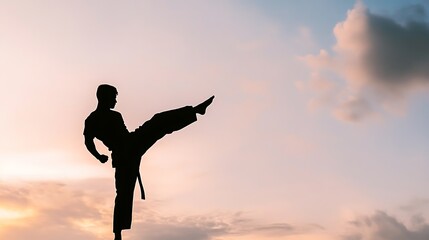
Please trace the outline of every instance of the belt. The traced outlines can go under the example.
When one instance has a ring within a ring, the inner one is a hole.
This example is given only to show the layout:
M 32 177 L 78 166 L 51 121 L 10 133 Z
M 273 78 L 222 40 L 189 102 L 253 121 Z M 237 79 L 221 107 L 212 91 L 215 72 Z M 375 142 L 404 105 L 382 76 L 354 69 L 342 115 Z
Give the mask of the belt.
M 145 192 L 143 186 L 143 185 L 142 181 L 141 176 L 139 171 L 137 176 L 139 184 L 141 195 L 141 199 L 144 200 L 145 200 Z

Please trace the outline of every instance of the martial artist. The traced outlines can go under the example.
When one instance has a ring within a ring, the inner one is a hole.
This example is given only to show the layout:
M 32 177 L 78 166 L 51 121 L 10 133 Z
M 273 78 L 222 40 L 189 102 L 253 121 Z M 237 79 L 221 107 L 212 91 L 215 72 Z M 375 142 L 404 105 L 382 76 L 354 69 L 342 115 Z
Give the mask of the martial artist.
M 212 103 L 214 96 L 194 107 L 188 106 L 156 114 L 133 132 L 129 132 L 120 113 L 112 110 L 116 106 L 117 89 L 111 85 L 103 84 L 98 87 L 96 94 L 98 101 L 97 107 L 85 120 L 84 132 L 85 144 L 89 152 L 102 163 L 107 162 L 108 156 L 99 153 L 96 148 L 94 142 L 94 137 L 99 140 L 111 151 L 112 163 L 112 167 L 115 168 L 115 180 L 116 194 L 113 221 L 113 231 L 115 235 L 115 240 L 121 240 L 121 230 L 131 228 L 133 199 L 134 190 L 137 178 L 139 181 L 143 200 L 144 198 L 144 190 L 141 182 L 139 170 L 140 162 L 142 156 L 154 143 L 165 135 L 181 129 L 197 120 L 196 114 L 204 115 L 207 107 Z

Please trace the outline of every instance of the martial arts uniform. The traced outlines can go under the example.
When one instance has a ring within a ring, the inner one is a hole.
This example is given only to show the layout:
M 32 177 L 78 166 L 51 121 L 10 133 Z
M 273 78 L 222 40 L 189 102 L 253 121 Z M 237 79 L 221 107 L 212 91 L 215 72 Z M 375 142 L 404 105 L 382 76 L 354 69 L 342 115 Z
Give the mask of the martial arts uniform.
M 112 167 L 115 168 L 115 181 L 116 193 L 113 222 L 113 231 L 117 232 L 124 229 L 130 229 L 132 220 L 133 195 L 137 178 L 139 175 L 139 169 L 141 157 L 154 143 L 165 135 L 181 129 L 197 120 L 194 108 L 190 106 L 180 108 L 155 114 L 151 119 L 147 121 L 133 132 L 129 132 L 126 127 L 120 113 L 112 110 L 96 110 L 89 115 L 85 121 L 84 136 L 99 139 L 112 153 Z M 144 198 L 144 192 L 142 192 L 142 198 Z M 140 190 L 144 191 L 142 185 Z

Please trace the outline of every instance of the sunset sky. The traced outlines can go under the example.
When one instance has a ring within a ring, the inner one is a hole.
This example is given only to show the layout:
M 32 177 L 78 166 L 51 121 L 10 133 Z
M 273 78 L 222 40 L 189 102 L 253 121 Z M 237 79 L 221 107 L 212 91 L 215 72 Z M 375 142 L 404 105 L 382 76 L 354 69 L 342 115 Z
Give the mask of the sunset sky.
M 429 126 L 429 1 L 425 0 L 216 0 L 208 1 L 186 0 L 119 1 L 107 0 L 0 0 L 0 77 L 2 89 L 0 102 L 0 239 L 21 240 L 97 240 L 112 239 L 112 216 L 115 193 L 114 174 L 110 161 L 103 165 L 86 150 L 83 141 L 83 121 L 96 106 L 95 90 L 99 84 L 106 83 L 116 86 L 119 92 L 116 110 L 122 113 L 128 130 L 132 131 L 157 112 L 187 105 L 195 105 L 213 95 L 217 96 L 205 115 L 199 116 L 196 123 L 157 142 L 143 157 L 141 169 L 147 200 L 141 201 L 135 192 L 133 229 L 122 233 L 126 240 L 429 240 Z M 100 152 L 110 155 L 106 148 L 97 143 Z

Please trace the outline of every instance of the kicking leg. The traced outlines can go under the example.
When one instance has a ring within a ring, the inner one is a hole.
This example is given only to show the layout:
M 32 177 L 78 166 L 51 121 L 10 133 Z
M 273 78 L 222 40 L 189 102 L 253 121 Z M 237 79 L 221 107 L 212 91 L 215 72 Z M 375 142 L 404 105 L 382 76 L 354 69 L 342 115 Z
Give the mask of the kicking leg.
M 206 111 L 206 109 L 212 102 L 215 96 L 213 96 L 211 97 L 205 101 L 194 107 L 195 112 L 199 114 L 204 115 Z
M 133 148 L 140 154 L 137 155 L 141 156 L 158 140 L 166 135 L 179 130 L 189 125 L 197 120 L 196 114 L 204 115 L 208 106 L 213 102 L 214 96 L 213 96 L 208 99 L 194 107 L 188 106 L 159 113 L 155 114 L 151 119 L 147 121 L 140 127 L 130 134 L 131 140 L 133 144 Z

